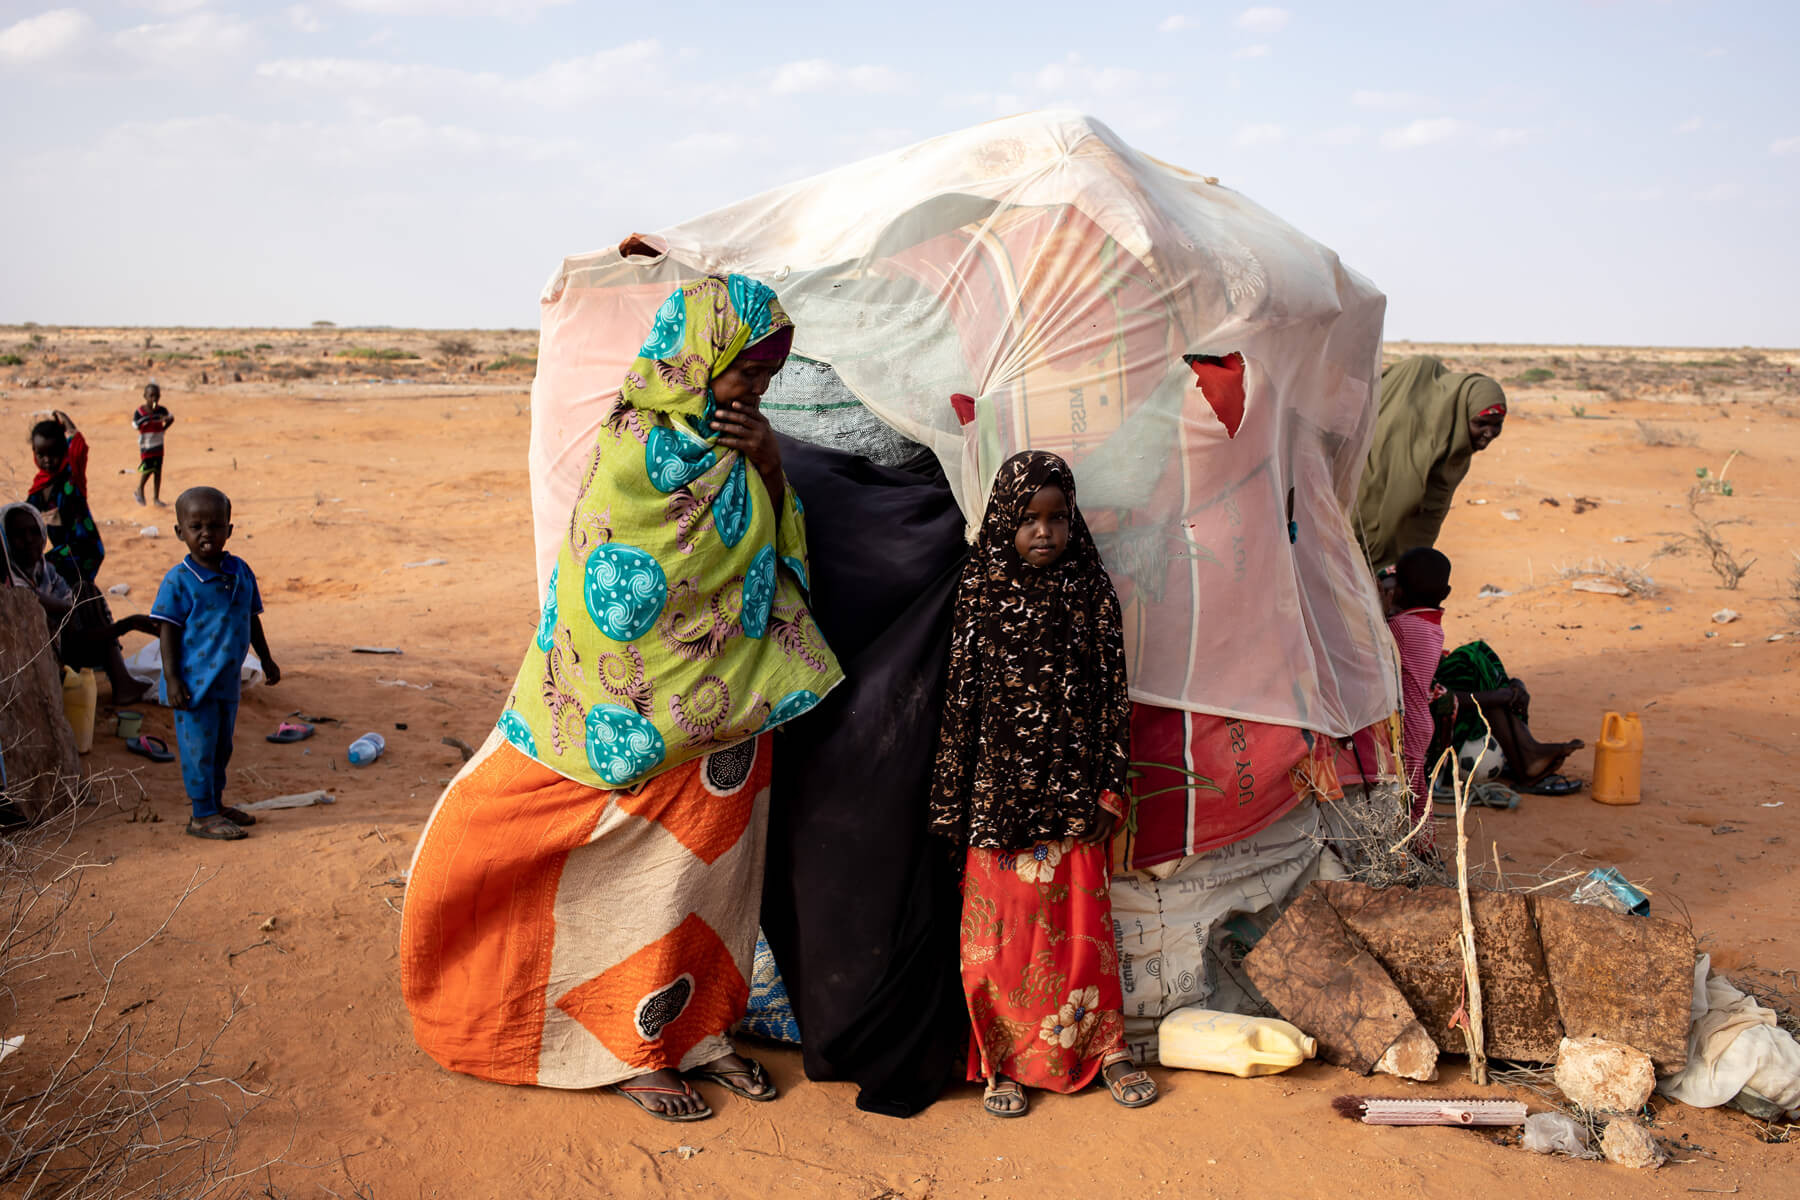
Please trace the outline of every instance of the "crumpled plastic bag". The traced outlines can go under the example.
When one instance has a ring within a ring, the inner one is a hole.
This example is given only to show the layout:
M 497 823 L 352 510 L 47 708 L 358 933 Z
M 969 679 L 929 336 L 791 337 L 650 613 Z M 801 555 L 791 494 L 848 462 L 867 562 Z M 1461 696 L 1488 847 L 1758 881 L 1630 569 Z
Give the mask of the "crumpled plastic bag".
M 1522 1144 L 1525 1149 L 1540 1154 L 1560 1153 L 1576 1159 L 1598 1159 L 1601 1155 L 1589 1146 L 1587 1127 L 1559 1111 L 1529 1115 L 1524 1122 Z
M 162 667 L 160 640 L 152 639 L 137 651 L 124 659 L 127 672 L 138 681 L 160 686 Z M 247 651 L 240 675 L 242 685 L 246 687 L 263 685 L 266 677 L 259 660 L 253 651 Z M 154 692 L 145 702 L 157 699 Z

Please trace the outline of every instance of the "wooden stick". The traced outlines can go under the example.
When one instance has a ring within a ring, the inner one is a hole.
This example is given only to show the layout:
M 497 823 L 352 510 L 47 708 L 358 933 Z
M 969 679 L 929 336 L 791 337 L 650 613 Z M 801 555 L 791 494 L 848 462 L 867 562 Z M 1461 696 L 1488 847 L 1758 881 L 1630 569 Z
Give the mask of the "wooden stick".
M 1470 1062 L 1470 1081 L 1478 1086 L 1487 1084 L 1487 1062 L 1484 1047 L 1483 1011 L 1468 878 L 1468 840 L 1465 823 L 1469 804 L 1469 784 L 1461 775 L 1459 761 L 1452 756 L 1452 776 L 1455 799 L 1455 817 L 1457 844 L 1457 882 L 1460 902 L 1461 926 L 1460 944 L 1462 952 L 1467 993 L 1464 1030 Z M 1486 752 L 1485 743 L 1476 760 L 1476 769 Z

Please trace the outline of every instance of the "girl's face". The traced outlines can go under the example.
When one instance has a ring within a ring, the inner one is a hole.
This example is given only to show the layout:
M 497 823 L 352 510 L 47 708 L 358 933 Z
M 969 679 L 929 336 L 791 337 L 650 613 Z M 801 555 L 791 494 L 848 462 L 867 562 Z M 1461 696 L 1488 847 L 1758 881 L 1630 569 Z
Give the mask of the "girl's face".
M 1028 503 L 1015 537 L 1015 548 L 1026 564 L 1039 569 L 1047 568 L 1060 559 L 1068 545 L 1071 515 L 1066 495 L 1061 488 L 1051 485 L 1039 488 Z

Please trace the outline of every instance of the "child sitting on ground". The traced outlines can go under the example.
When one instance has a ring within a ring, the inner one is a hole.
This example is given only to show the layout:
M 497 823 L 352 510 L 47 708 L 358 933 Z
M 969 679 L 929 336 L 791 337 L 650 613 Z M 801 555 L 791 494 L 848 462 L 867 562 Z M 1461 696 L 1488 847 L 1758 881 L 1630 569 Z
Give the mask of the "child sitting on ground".
M 1391 572 L 1381 576 L 1383 598 L 1401 666 L 1402 758 L 1412 798 L 1412 819 L 1416 825 L 1431 808 L 1426 782 L 1434 725 L 1431 703 L 1434 697 L 1434 677 L 1443 652 L 1442 605 L 1450 592 L 1451 563 L 1446 556 L 1432 548 L 1415 548 L 1402 553 Z
M 195 487 L 180 493 L 175 506 L 176 532 L 190 554 L 166 574 L 150 614 L 161 623 L 162 699 L 175 713 L 175 730 L 184 784 L 193 812 L 185 831 L 196 838 L 241 840 L 256 817 L 223 803 L 246 649 L 255 648 L 270 686 L 278 683 L 281 674 L 269 651 L 260 619 L 262 605 L 255 577 L 246 563 L 224 550 L 232 531 L 230 499 L 212 487 Z
M 1117 1103 L 1136 1108 L 1153 1102 L 1158 1091 L 1146 1072 L 1133 1070 L 1125 1045 L 1109 891 L 1109 842 L 1126 806 L 1130 712 L 1119 601 L 1076 503 L 1072 470 L 1055 454 L 1026 451 L 1001 465 L 977 540 L 958 584 L 945 704 L 931 794 L 931 827 L 951 841 L 964 863 L 961 974 L 973 1027 L 967 1078 L 987 1083 L 983 1107 L 997 1118 L 1024 1116 L 1028 1104 L 1021 1085 L 1072 1093 L 1102 1076 Z
M 152 482 L 154 501 L 157 506 L 166 506 L 160 498 L 165 436 L 166 431 L 176 420 L 168 409 L 162 405 L 159 385 L 152 379 L 143 390 L 144 403 L 133 413 L 133 423 L 139 435 L 140 459 L 135 497 L 140 506 L 146 504 L 145 489 L 146 482 Z

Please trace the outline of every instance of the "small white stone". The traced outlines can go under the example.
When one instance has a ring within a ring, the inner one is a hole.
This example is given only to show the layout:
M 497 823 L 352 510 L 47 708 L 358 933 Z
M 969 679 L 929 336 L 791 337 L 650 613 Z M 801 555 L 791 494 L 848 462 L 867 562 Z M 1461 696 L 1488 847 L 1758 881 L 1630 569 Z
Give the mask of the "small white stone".
M 1556 1085 L 1570 1100 L 1589 1112 L 1633 1113 L 1639 1110 L 1652 1094 L 1656 1083 L 1653 1063 L 1647 1054 L 1633 1047 L 1599 1038 L 1565 1039 L 1560 1043 L 1554 1078 Z
M 1658 1168 L 1666 1159 L 1666 1154 L 1649 1131 L 1634 1120 L 1623 1119 L 1614 1121 L 1607 1126 L 1601 1138 L 1601 1148 L 1606 1158 L 1615 1164 L 1633 1168 Z

